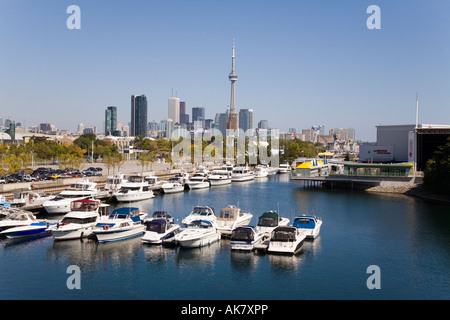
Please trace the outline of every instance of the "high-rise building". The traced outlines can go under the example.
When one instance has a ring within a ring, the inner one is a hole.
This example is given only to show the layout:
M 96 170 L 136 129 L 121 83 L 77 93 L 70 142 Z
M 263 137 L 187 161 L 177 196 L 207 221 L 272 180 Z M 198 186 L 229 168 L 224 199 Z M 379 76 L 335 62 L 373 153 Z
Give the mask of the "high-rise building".
M 114 131 L 118 130 L 117 129 L 117 107 L 113 106 L 108 106 L 106 110 L 105 111 L 105 136 L 112 135 Z
M 227 123 L 228 117 L 227 113 L 217 113 L 215 117 L 215 125 L 214 127 L 219 129 L 224 137 L 226 136 Z
M 258 128 L 261 129 L 268 129 L 268 120 L 260 120 L 258 123 Z
M 238 122 L 236 110 L 235 105 L 235 82 L 237 81 L 238 77 L 236 73 L 235 72 L 235 49 L 234 40 L 233 38 L 232 60 L 232 69 L 230 74 L 229 75 L 229 79 L 231 82 L 231 91 L 230 108 L 227 121 L 227 129 L 230 129 L 234 130 L 238 129 Z
M 145 95 L 131 95 L 131 122 L 130 135 L 133 136 L 140 136 L 138 135 L 147 136 L 147 99 Z
M 168 118 L 173 120 L 174 122 L 175 123 L 180 123 L 180 99 L 176 97 L 172 97 L 168 99 Z
M 253 129 L 253 109 L 240 109 L 239 114 L 239 129 L 241 129 L 246 133 L 248 129 Z
M 196 122 L 198 127 L 199 126 L 204 129 L 205 112 L 205 108 L 201 107 L 195 107 L 197 108 L 192 108 L 192 122 L 194 125 Z M 201 123 L 200 126 L 198 123 Z

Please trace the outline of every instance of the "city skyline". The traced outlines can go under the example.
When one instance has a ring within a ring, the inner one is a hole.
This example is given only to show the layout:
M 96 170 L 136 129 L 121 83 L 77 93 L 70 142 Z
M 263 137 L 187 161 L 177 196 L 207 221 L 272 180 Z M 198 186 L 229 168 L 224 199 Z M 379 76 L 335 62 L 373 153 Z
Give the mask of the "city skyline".
M 346 3 L 298 1 L 233 1 L 208 3 L 203 1 L 125 2 L 50 1 L 45 4 L 12 1 L 0 3 L 0 37 L 5 49 L 0 52 L 0 66 L 2 70 L 0 102 L 1 116 L 29 125 L 48 123 L 74 132 L 80 122 L 103 131 L 104 111 L 109 106 L 118 106 L 117 119 L 129 123 L 129 97 L 136 93 L 145 94 L 148 100 L 148 121 L 167 118 L 167 102 L 172 88 L 176 88 L 180 99 L 187 102 L 188 109 L 205 106 L 207 119 L 225 111 L 230 104 L 229 62 L 231 41 L 235 39 L 239 80 L 236 84 L 236 109 L 254 109 L 254 122 L 269 120 L 270 126 L 286 131 L 290 128 L 303 129 L 318 124 L 327 127 L 354 127 L 359 140 L 375 141 L 376 124 L 414 124 L 416 91 L 419 93 L 419 123 L 446 123 L 450 117 L 450 65 L 448 58 L 450 51 L 450 23 L 445 15 L 450 5 L 444 2 L 404 1 L 350 1 Z M 69 30 L 66 26 L 67 6 L 77 4 L 81 10 L 81 30 Z M 373 3 L 381 8 L 381 30 L 369 30 L 365 21 L 371 16 L 365 11 Z

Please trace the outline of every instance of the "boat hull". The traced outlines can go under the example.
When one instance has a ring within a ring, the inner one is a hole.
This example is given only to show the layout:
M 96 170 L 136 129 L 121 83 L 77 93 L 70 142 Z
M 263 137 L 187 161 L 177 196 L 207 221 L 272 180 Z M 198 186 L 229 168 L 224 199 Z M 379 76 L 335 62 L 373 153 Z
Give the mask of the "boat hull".
M 21 238 L 31 237 L 43 235 L 49 233 L 47 230 L 47 223 L 43 222 L 45 223 L 41 223 L 33 225 L 19 227 L 11 228 L 1 233 L 10 239 Z
M 144 233 L 145 225 L 141 225 L 133 228 L 121 229 L 115 229 L 117 230 L 112 229 L 99 231 L 95 231 L 94 233 L 97 238 L 98 242 L 102 243 L 107 242 L 111 242 L 120 241 L 136 237 L 141 235 Z
M 131 202 L 145 200 L 153 198 L 154 196 L 153 192 L 143 192 L 139 193 L 129 193 L 125 194 L 117 193 L 115 195 L 116 200 L 119 202 Z
M 188 248 L 203 247 L 220 240 L 220 234 L 216 232 L 205 234 L 204 234 L 196 236 L 184 238 L 181 237 L 176 239 L 178 243 L 181 247 Z
M 255 176 L 253 175 L 250 175 L 246 176 L 240 176 L 232 177 L 232 182 L 242 182 L 254 180 Z
M 188 188 L 192 190 L 195 189 L 209 188 L 210 186 L 209 182 L 204 182 L 200 183 L 187 183 Z
M 232 181 L 231 178 L 218 178 L 214 179 L 210 177 L 210 182 L 211 186 L 224 185 L 231 184 Z
M 66 230 L 68 229 L 57 229 L 51 230 L 53 236 L 56 241 L 81 239 L 88 237 L 92 232 L 92 230 L 93 226 L 89 227 L 79 227 L 81 228 Z
M 270 241 L 268 246 L 267 251 L 271 253 L 290 254 L 295 254 L 301 251 L 302 249 L 304 238 L 303 239 L 296 241 L 292 242 L 274 241 Z

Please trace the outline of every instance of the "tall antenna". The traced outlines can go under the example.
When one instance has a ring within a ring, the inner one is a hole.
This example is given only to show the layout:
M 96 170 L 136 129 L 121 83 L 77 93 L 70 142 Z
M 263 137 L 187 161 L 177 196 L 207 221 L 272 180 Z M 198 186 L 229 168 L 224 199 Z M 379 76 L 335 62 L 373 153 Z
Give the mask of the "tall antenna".
M 418 92 L 416 92 L 416 121 L 415 128 L 418 128 Z

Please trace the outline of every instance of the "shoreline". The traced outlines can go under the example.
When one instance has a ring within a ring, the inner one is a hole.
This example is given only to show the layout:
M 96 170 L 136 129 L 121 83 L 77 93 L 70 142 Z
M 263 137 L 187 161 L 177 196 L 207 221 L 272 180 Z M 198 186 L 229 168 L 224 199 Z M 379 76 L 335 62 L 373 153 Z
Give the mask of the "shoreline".
M 363 190 L 367 192 L 379 193 L 383 193 L 402 194 L 416 198 L 446 205 L 450 205 L 450 197 L 443 195 L 434 193 L 425 189 L 422 183 L 417 184 L 410 185 L 410 184 L 402 186 L 376 186 Z

